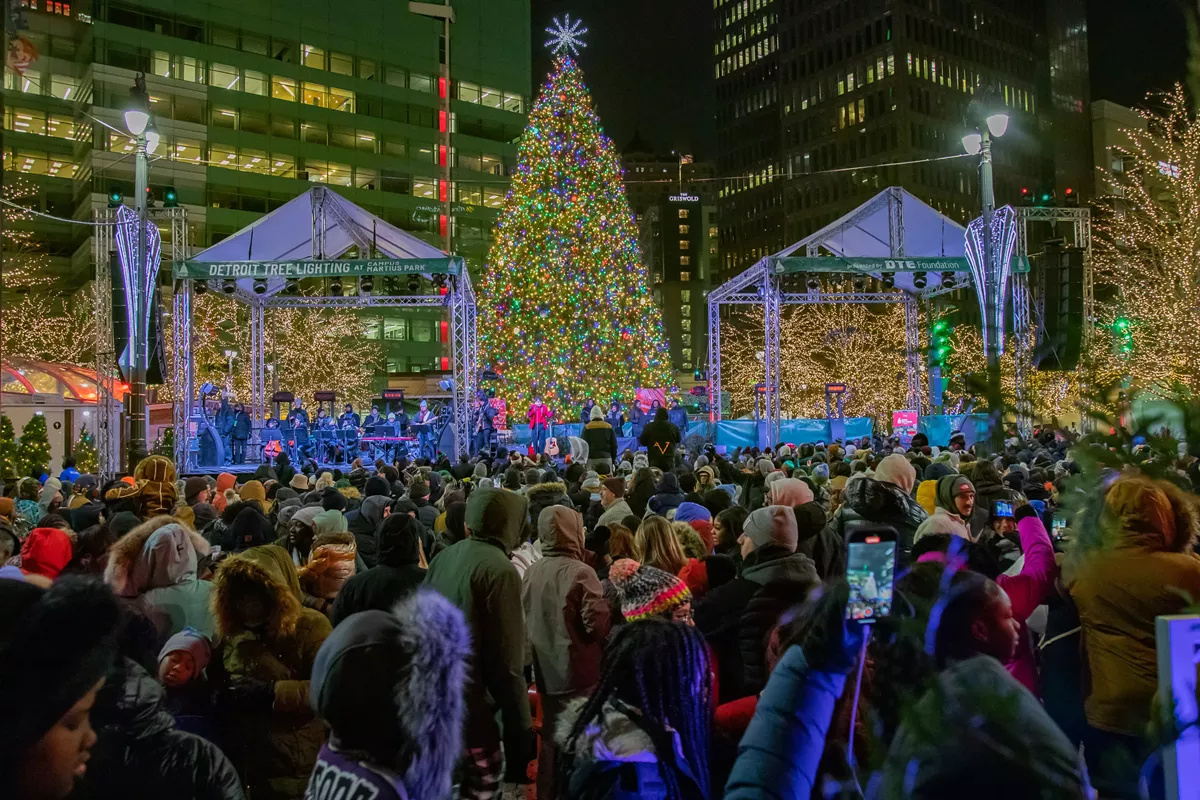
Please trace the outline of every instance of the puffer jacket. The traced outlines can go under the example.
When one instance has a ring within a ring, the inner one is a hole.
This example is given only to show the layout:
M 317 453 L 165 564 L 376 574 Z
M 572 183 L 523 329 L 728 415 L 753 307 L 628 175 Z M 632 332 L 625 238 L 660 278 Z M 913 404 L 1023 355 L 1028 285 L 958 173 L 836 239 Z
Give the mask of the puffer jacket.
M 241 782 L 231 762 L 217 746 L 203 738 L 177 729 L 173 718 L 164 706 L 164 689 L 154 678 L 132 660 L 126 659 L 112 670 L 92 712 L 92 722 L 98 737 L 86 777 L 72 797 L 91 799 L 154 800 L 169 798 L 204 800 L 241 800 L 245 797 Z
M 277 545 L 255 547 L 222 562 L 214 580 L 212 602 L 218 637 L 214 658 L 209 668 L 218 686 L 231 687 L 240 679 L 253 679 L 271 684 L 273 700 L 269 708 L 233 709 L 225 731 L 230 754 L 256 800 L 291 800 L 302 797 L 317 755 L 325 739 L 324 727 L 314 716 L 309 704 L 309 682 L 316 653 L 331 631 L 330 623 L 322 613 L 301 606 L 302 595 L 291 556 Z M 266 621 L 256 628 L 248 628 L 243 622 L 240 608 L 253 593 L 265 591 L 270 600 Z
M 371 609 L 389 611 L 401 600 L 416 590 L 424 580 L 426 570 L 419 567 L 419 522 L 407 515 L 400 515 L 403 519 L 381 521 L 375 535 L 377 545 L 378 563 L 373 567 L 349 579 L 338 594 L 331 611 L 331 620 L 335 626 L 351 614 Z
M 376 531 L 384 518 L 384 510 L 391 504 L 391 498 L 383 495 L 375 495 L 364 499 L 359 509 L 346 514 L 348 529 L 356 541 L 358 553 L 368 568 L 374 567 L 379 561 L 376 539 Z
M 538 534 L 545 556 L 528 568 L 523 579 L 522 601 L 537 683 L 540 691 L 552 695 L 584 695 L 598 683 L 604 643 L 610 629 L 610 612 L 594 569 L 584 562 L 584 531 L 579 513 L 566 506 L 549 506 L 538 517 Z
M 902 549 L 905 553 L 911 549 L 917 528 L 928 516 L 923 508 L 910 496 L 892 484 L 865 477 L 849 480 L 843 491 L 843 502 L 827 523 L 827 531 L 837 535 L 840 541 L 845 541 L 847 526 L 859 522 L 894 526 L 898 531 Z
M 203 537 L 189 529 L 173 516 L 157 516 L 140 525 L 111 547 L 104 578 L 115 594 L 154 622 L 161 643 L 189 626 L 211 639 L 214 632 L 214 623 L 209 607 L 211 584 L 197 578 L 198 559 L 211 551 Z
M 568 495 L 565 483 L 555 481 L 540 483 L 529 487 L 526 494 L 529 506 L 529 519 L 531 527 L 536 528 L 541 511 L 547 507 L 555 505 L 563 505 L 572 508 L 576 507 Z
M 1104 548 L 1081 555 L 1068 572 L 1069 590 L 1079 612 L 1085 658 L 1085 711 L 1089 724 L 1104 731 L 1140 737 L 1150 719 L 1151 703 L 1157 688 L 1155 617 L 1181 613 L 1188 603 L 1184 596 L 1200 597 L 1200 558 L 1195 554 L 1198 526 L 1194 507 L 1179 489 L 1166 482 L 1130 477 L 1115 481 L 1106 495 L 1102 523 L 1106 540 Z
M 753 551 L 743 562 L 742 575 L 708 592 L 694 607 L 695 624 L 712 647 L 719 672 L 720 704 L 753 694 L 760 690 L 766 679 L 766 639 L 783 611 L 803 600 L 811 589 L 820 583 L 813 560 L 802 554 L 788 552 L 779 546 L 767 546 Z

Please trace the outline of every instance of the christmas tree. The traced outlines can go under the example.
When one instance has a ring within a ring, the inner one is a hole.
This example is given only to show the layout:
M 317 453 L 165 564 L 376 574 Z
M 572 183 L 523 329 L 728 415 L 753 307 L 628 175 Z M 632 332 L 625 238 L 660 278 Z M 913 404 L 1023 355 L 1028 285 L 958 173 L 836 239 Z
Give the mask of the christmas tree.
M 18 471 L 22 477 L 31 475 L 35 471 L 49 470 L 50 464 L 50 446 L 48 441 L 46 421 L 42 414 L 34 414 L 27 424 L 23 427 L 17 450 Z
M 17 457 L 17 446 L 12 421 L 6 416 L 0 415 L 0 479 L 8 479 L 25 476 L 18 472 L 19 464 Z
M 605 405 L 611 400 L 632 401 L 635 387 L 664 388 L 672 383 L 659 306 L 654 302 L 636 239 L 636 230 L 623 186 L 622 169 L 610 139 L 604 135 L 578 65 L 566 52 L 572 41 L 561 37 L 554 69 L 531 110 L 529 124 L 519 141 L 518 164 L 495 234 L 482 283 L 479 319 L 482 362 L 502 376 L 508 405 L 522 411 L 538 393 L 556 410 L 575 405 L 590 397 Z
M 82 474 L 95 474 L 98 469 L 98 453 L 94 434 L 89 431 L 84 424 L 80 430 L 79 437 L 73 446 L 72 453 L 76 460 L 76 467 Z

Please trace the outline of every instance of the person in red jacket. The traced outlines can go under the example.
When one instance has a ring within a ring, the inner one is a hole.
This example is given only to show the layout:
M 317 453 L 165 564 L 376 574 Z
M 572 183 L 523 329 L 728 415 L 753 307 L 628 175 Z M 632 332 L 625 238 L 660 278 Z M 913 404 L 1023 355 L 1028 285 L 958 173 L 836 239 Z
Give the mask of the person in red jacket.
M 20 568 L 27 578 L 38 577 L 52 581 L 58 578 L 65 566 L 70 562 L 73 552 L 73 546 L 68 534 L 63 530 L 51 527 L 41 527 L 33 529 L 22 544 Z M 48 585 L 35 580 L 40 585 Z
M 544 404 L 540 396 L 535 396 L 527 416 L 530 429 L 535 456 L 544 453 L 547 438 L 548 426 L 551 420 L 551 413 L 549 407 Z

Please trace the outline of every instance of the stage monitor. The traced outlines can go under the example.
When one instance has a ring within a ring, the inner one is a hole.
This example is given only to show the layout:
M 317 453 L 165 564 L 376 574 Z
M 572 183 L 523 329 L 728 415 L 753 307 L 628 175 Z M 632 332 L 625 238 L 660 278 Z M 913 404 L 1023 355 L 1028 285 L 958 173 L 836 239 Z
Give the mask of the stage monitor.
M 405 400 L 405 390 L 401 389 L 384 389 L 381 394 L 381 398 L 386 401 L 401 401 Z
M 336 392 L 327 390 L 313 392 L 314 401 L 321 402 L 334 402 L 336 399 Z

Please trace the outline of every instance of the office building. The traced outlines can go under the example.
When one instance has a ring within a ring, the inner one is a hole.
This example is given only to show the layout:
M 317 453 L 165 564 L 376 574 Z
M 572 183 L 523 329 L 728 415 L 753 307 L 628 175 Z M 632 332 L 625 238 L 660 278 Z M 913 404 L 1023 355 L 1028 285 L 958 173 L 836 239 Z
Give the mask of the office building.
M 212 245 L 320 182 L 380 217 L 440 246 L 441 165 L 438 144 L 442 90 L 452 97 L 450 118 L 454 249 L 474 268 L 481 266 L 516 157 L 515 140 L 525 126 L 531 84 L 529 0 L 453 0 L 457 20 L 451 27 L 451 85 L 443 88 L 438 77 L 443 47 L 441 22 L 411 14 L 406 3 L 375 0 L 347 4 L 326 0 L 263 0 L 249 5 L 228 0 L 99 0 L 80 2 L 22 0 L 26 39 L 36 55 L 20 73 L 6 68 L 4 169 L 38 182 L 42 211 L 85 220 L 115 189 L 129 199 L 133 191 L 133 146 L 121 118 L 136 74 L 144 71 L 160 142 L 149 172 L 153 196 L 160 202 L 166 187 L 174 187 L 188 213 L 192 249 Z M 440 369 L 449 353 L 445 327 L 438 312 L 398 311 L 362 315 L 365 334 L 384 341 L 387 374 L 398 375 Z M 64 283 L 85 283 L 93 270 L 86 227 L 38 221 L 38 237 Z
M 728 278 L 761 257 L 816 231 L 889 185 L 901 185 L 961 224 L 979 215 L 977 158 L 946 159 L 961 154 L 969 103 L 987 88 L 1011 116 L 1008 134 L 994 143 L 996 203 L 1019 203 L 1022 188 L 1091 191 L 1086 159 L 1091 146 L 1087 89 L 1086 21 L 1080 2 L 1050 3 L 1046 0 L 993 0 L 978 3 L 865 0 L 717 0 L 716 74 L 722 111 L 719 165 L 723 176 L 758 169 L 765 177 L 748 183 L 740 177 L 726 181 L 721 198 L 722 245 Z M 779 131 L 777 143 L 768 129 L 773 118 Z
M 705 204 L 714 205 L 719 187 L 716 177 L 716 164 L 708 161 L 697 161 L 691 154 L 673 151 L 665 155 L 659 154 L 635 133 L 634 139 L 621 152 L 622 165 L 624 169 L 626 194 L 634 214 L 639 216 L 648 208 L 670 195 L 690 195 L 700 197 Z
M 1095 178 L 1094 192 L 1096 196 L 1108 195 L 1113 192 L 1108 180 L 1113 175 L 1125 172 L 1132 146 L 1129 134 L 1130 130 L 1146 130 L 1146 120 L 1133 110 L 1106 100 L 1096 100 L 1091 105 L 1091 127 L 1093 140 L 1092 161 Z M 1170 165 L 1163 167 L 1169 172 Z

